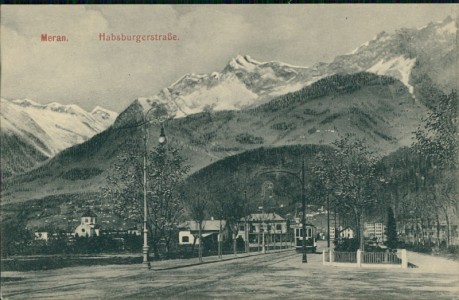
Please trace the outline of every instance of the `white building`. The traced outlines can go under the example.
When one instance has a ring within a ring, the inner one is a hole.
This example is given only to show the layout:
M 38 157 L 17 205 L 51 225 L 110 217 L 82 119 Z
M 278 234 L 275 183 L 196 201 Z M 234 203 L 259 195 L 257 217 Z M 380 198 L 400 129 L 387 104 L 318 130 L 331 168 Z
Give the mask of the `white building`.
M 199 227 L 197 221 L 186 221 L 178 226 L 179 232 L 179 245 L 186 245 L 199 244 Z M 210 235 L 215 235 L 218 240 L 220 231 L 222 234 L 222 238 L 225 239 L 226 235 L 226 220 L 214 220 L 213 218 L 210 220 L 204 220 L 201 225 L 201 232 L 203 239 L 212 236 Z M 196 243 L 194 242 L 196 238 Z
M 340 226 L 336 228 L 337 232 L 337 237 L 338 237 L 342 239 L 351 239 L 356 237 L 356 233 L 354 229 L 352 227 L 348 226 L 344 227 Z M 330 227 L 329 231 L 330 233 L 330 238 L 332 241 L 335 237 L 335 227 Z
M 285 241 L 288 233 L 287 221 L 279 215 L 275 213 L 255 213 L 241 219 L 239 225 L 238 233 L 238 237 L 241 237 L 245 241 L 248 237 L 249 243 L 259 243 L 261 233 L 269 235 L 273 242 L 281 241 Z
M 82 237 L 88 237 L 99 236 L 100 234 L 100 227 L 97 223 L 97 215 L 93 212 L 89 210 L 86 211 L 86 212 L 82 214 L 81 219 L 81 223 L 77 227 L 74 232 L 75 232 L 75 236 Z
M 376 238 L 377 242 L 384 242 L 386 239 L 385 232 L 386 226 L 382 223 L 364 223 L 364 237 L 369 239 L 373 239 Z
M 35 241 L 36 240 L 41 240 L 48 241 L 49 237 L 49 233 L 44 231 L 36 231 L 38 232 L 34 232 Z

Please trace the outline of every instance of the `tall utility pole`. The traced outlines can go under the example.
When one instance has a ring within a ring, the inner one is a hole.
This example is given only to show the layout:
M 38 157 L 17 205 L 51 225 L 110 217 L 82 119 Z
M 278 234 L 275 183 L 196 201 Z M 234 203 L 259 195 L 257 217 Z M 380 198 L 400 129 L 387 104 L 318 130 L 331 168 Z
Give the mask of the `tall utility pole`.
M 245 189 L 244 193 L 245 207 L 245 215 L 244 219 L 245 223 L 244 230 L 245 228 L 245 252 L 248 253 L 250 249 L 249 248 L 249 231 L 247 218 L 248 218 L 247 212 L 248 214 L 247 203 L 247 192 Z
M 327 249 L 330 249 L 330 201 L 328 193 L 327 196 Z
M 277 170 L 265 171 L 259 174 L 259 175 L 275 173 L 281 173 L 293 176 L 294 177 L 299 181 L 301 185 L 302 215 L 302 220 L 301 224 L 302 228 L 301 227 L 302 233 L 302 263 L 307 263 L 306 244 L 306 212 L 305 185 L 305 170 L 304 159 L 302 159 L 302 163 L 301 176 L 297 173 L 287 170 Z
M 307 263 L 306 247 L 306 218 L 305 189 L 305 173 L 304 158 L 302 161 L 302 176 L 301 180 L 302 184 L 302 194 L 301 192 L 302 198 L 302 255 L 302 261 L 303 263 Z
M 337 227 L 338 226 L 337 223 L 337 217 L 336 204 L 334 207 L 334 240 L 335 242 L 338 238 L 339 240 L 339 231 Z
M 220 214 L 219 230 L 218 241 L 218 256 L 221 261 L 222 258 L 222 217 L 221 215 L 223 214 Z

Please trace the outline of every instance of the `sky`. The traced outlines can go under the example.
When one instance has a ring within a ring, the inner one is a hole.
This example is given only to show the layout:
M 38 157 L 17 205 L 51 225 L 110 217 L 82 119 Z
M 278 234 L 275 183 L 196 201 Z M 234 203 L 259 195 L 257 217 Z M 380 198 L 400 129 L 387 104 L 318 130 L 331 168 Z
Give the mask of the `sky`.
M 335 56 L 350 52 L 382 31 L 391 33 L 400 28 L 419 28 L 431 22 L 441 21 L 448 16 L 457 17 L 459 5 L 410 4 L 398 5 L 339 5 L 147 5 L 27 6 L 1 6 L 1 97 L 12 100 L 27 98 L 43 104 L 55 101 L 64 104 L 76 104 L 89 111 L 97 105 L 119 112 L 126 108 L 135 98 L 152 96 L 170 85 L 186 73 L 209 73 L 223 70 L 228 61 L 239 54 L 248 56 L 259 61 L 279 61 L 298 66 L 311 66 L 319 62 L 331 62 Z M 172 33 L 178 37 L 176 41 L 117 42 L 102 41 L 98 38 L 100 33 L 148 35 Z M 41 42 L 42 33 L 67 36 L 68 42 Z

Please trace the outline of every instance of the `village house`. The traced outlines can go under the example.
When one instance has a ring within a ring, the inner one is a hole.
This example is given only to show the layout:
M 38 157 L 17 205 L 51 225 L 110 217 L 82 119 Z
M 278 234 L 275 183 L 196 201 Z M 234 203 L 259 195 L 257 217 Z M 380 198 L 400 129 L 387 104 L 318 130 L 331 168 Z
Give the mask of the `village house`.
M 204 220 L 201 225 L 201 233 L 203 240 L 210 239 L 215 239 L 217 242 L 220 236 L 224 241 L 227 237 L 226 222 L 225 220 L 215 220 L 213 217 L 209 220 Z M 179 232 L 179 245 L 188 245 L 199 244 L 199 227 L 197 221 L 186 221 L 178 226 Z
M 344 226 L 340 226 L 336 228 L 336 237 L 340 238 L 341 239 L 351 239 L 356 237 L 356 235 L 355 231 L 352 227 L 348 226 L 342 227 Z M 334 240 L 335 236 L 335 227 L 330 227 L 329 231 L 330 233 L 330 239 L 333 240 Z
M 100 225 L 97 224 L 97 215 L 93 212 L 90 210 L 88 210 L 83 213 L 81 217 L 81 221 L 80 225 L 78 225 L 74 232 L 75 236 L 82 237 L 90 237 L 99 236 L 100 234 Z
M 34 236 L 35 240 L 39 240 L 48 241 L 49 237 L 49 233 L 46 231 L 36 231 L 38 232 L 34 232 Z
M 256 214 L 251 214 L 246 217 L 241 219 L 239 224 L 238 237 L 242 238 L 245 242 L 248 239 L 249 243 L 253 243 L 257 244 L 261 243 L 262 235 L 264 233 L 266 239 L 272 242 L 276 242 L 287 241 L 288 233 L 287 220 L 283 218 L 279 215 L 275 213 L 254 213 Z

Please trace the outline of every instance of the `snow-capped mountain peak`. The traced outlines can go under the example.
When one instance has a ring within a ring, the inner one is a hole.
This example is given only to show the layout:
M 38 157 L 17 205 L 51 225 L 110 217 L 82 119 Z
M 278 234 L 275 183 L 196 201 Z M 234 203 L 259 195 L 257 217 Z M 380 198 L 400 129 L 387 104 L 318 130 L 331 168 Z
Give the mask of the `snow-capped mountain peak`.
M 259 62 L 250 58 L 250 56 L 246 55 L 237 55 L 236 57 L 231 59 L 228 63 L 227 67 L 224 69 L 227 71 L 242 70 L 249 71 L 254 71 L 258 65 L 263 64 Z
M 415 93 L 415 87 L 412 81 L 412 72 L 428 72 L 431 79 L 437 84 L 447 90 L 457 86 L 457 80 L 446 74 L 455 74 L 457 66 L 457 44 L 456 40 L 458 20 L 449 17 L 442 21 L 434 23 L 416 29 L 403 29 L 397 30 L 393 33 L 381 32 L 372 39 L 364 43 L 349 54 L 336 57 L 331 63 L 318 65 L 317 71 L 321 73 L 351 73 L 363 71 L 371 72 L 380 75 L 385 75 L 393 77 L 401 81 L 411 93 Z
M 31 106 L 38 107 L 43 107 L 46 105 L 40 104 L 30 99 L 24 98 L 26 99 L 18 99 L 12 100 L 12 102 L 18 105 L 25 107 Z M 2 102 L 3 102 L 4 99 L 6 101 L 5 99 L 2 98 Z
M 415 58 L 411 59 L 406 58 L 403 56 L 400 56 L 393 58 L 386 61 L 382 59 L 377 63 L 367 70 L 367 72 L 374 73 L 380 75 L 385 75 L 397 78 L 408 87 L 410 93 L 413 94 L 414 92 L 414 88 L 409 82 L 411 71 L 415 64 L 416 60 Z
M 41 104 L 29 99 L 17 99 L 12 101 L 2 98 L 1 103 L 2 108 L 0 114 L 2 124 L 1 129 L 2 134 L 14 135 L 25 143 L 32 146 L 44 155 L 50 157 L 67 148 L 85 141 L 96 134 L 104 130 L 113 123 L 118 114 L 99 107 L 89 113 L 77 105 L 72 104 L 66 105 L 55 102 L 45 104 Z
M 455 21 L 451 19 L 450 20 L 450 21 L 446 23 L 447 24 L 442 23 L 443 26 L 440 27 L 436 30 L 438 34 L 449 35 L 455 35 L 457 32 L 457 25 Z
M 455 74 L 457 46 L 456 40 L 458 19 L 448 18 L 440 22 L 431 23 L 420 29 L 400 29 L 393 33 L 381 32 L 372 39 L 362 44 L 350 53 L 336 57 L 332 62 L 327 63 L 323 62 L 315 64 L 312 68 L 292 65 L 277 61 L 262 62 L 252 58 L 248 55 L 237 55 L 229 60 L 221 72 L 215 71 L 208 74 L 198 74 L 192 73 L 186 74 L 154 96 L 146 97 L 146 109 L 154 102 L 164 103 L 179 117 L 201 112 L 205 110 L 237 110 L 262 104 L 278 96 L 296 91 L 330 75 L 341 73 L 371 72 L 380 75 L 390 76 L 399 80 L 403 83 L 414 97 L 416 87 L 412 79 L 412 72 L 429 72 L 430 77 L 434 82 L 447 89 L 456 86 L 456 80 L 447 74 Z M 433 68 L 434 72 L 429 71 Z
M 137 99 L 143 107 L 144 113 L 155 102 L 165 103 L 170 112 L 180 117 L 208 110 L 218 111 L 225 110 L 238 110 L 243 108 L 262 104 L 276 96 L 295 91 L 313 82 L 307 73 L 312 71 L 307 68 L 274 61 L 268 62 L 261 62 L 253 59 L 248 55 L 238 55 L 231 59 L 221 72 L 215 71 L 208 74 L 200 74 L 190 73 L 186 74 L 154 96 L 148 97 L 141 97 Z
M 77 105 L 72 104 L 68 105 L 64 105 L 56 102 L 52 102 L 43 106 L 43 108 L 56 112 L 64 113 L 68 114 L 77 115 L 84 115 L 88 113 L 89 112 L 87 112 Z
M 117 117 L 118 117 L 118 113 L 109 110 L 101 107 L 100 106 L 96 106 L 90 113 L 94 118 L 103 123 L 106 124 L 107 127 L 112 124 Z

